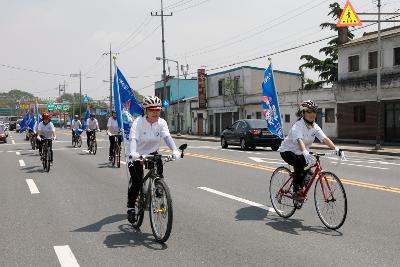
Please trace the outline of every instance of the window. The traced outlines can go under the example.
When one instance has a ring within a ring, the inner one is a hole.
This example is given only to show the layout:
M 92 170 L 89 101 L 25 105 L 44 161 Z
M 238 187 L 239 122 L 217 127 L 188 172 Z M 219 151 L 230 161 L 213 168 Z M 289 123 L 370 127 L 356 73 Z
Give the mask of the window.
M 354 114 L 354 122 L 365 122 L 366 120 L 366 111 L 365 106 L 354 106 L 353 110 Z
M 247 115 L 247 119 L 251 119 L 251 115 Z
M 240 76 L 235 76 L 234 79 L 234 91 L 235 93 L 239 93 L 239 86 Z
M 256 119 L 261 119 L 261 112 L 256 112 Z
M 400 47 L 396 47 L 398 48 L 394 48 L 394 65 L 396 66 L 400 65 Z
M 333 108 L 326 108 L 325 111 L 325 123 L 334 123 L 335 121 L 335 109 Z
M 218 83 L 218 93 L 219 97 L 221 95 L 223 95 L 223 80 L 219 80 Z
M 376 69 L 378 65 L 377 62 L 378 61 L 377 56 L 377 51 L 373 52 L 368 53 L 368 69 Z
M 359 56 L 357 55 L 355 56 L 350 56 L 348 59 L 348 71 L 351 72 L 359 71 Z
M 286 123 L 290 123 L 290 114 L 285 114 L 285 121 Z

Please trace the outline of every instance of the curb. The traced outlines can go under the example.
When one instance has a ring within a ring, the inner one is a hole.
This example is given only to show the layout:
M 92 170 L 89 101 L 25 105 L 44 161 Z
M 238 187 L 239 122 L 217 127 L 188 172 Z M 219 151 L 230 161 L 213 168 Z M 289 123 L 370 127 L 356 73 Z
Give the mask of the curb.
M 344 151 L 369 154 L 382 155 L 400 157 L 400 152 L 380 151 L 372 150 L 368 149 L 364 150 L 360 149 L 342 148 L 343 152 Z M 205 138 L 197 137 L 190 137 L 182 136 L 172 135 L 174 139 L 190 140 L 199 141 L 217 142 L 218 143 L 221 141 L 215 138 L 211 138 L 203 137 Z M 318 146 L 319 147 L 312 147 L 315 149 L 329 150 L 329 148 L 322 147 Z

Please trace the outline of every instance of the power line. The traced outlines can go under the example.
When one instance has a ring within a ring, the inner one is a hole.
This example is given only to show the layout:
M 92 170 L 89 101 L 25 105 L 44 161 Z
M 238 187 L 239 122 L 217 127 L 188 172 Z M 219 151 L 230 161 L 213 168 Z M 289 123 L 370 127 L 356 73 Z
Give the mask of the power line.
M 116 50 L 120 51 L 121 50 L 136 38 L 150 23 L 152 19 L 152 17 L 146 17 L 144 21 L 137 27 L 135 31 L 128 35 L 128 37 L 124 40 L 117 46 Z
M 177 13 L 193 8 L 201 5 L 205 3 L 211 1 L 209 0 L 204 0 L 196 4 L 192 5 L 188 7 L 183 8 L 178 10 L 173 11 L 176 13 Z
M 65 77 L 69 77 L 69 75 L 65 74 L 53 73 L 41 71 L 37 70 L 29 69 L 21 67 L 13 66 L 4 64 L 0 64 L 0 66 L 7 68 L 16 70 L 25 71 L 36 73 L 44 74 L 47 75 L 58 76 Z
M 154 34 L 161 26 L 161 24 L 160 24 L 156 26 L 150 33 L 137 43 L 136 44 L 121 51 L 119 52 L 122 53 L 123 53 L 134 48 L 135 48 L 146 40 Z

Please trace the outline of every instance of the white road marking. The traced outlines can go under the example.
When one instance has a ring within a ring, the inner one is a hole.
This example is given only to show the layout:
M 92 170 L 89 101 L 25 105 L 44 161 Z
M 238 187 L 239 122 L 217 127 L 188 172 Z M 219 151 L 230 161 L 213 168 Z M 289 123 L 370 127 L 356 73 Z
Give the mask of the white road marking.
M 285 164 L 285 162 L 283 161 L 281 161 L 277 159 L 260 158 L 256 157 L 247 157 L 250 159 L 259 163 L 277 164 Z M 267 161 L 268 160 L 270 161 Z
M 19 160 L 19 163 L 21 167 L 22 167 L 26 166 L 24 160 Z
M 274 208 L 270 207 L 248 200 L 238 197 L 228 194 L 215 190 L 210 188 L 204 187 L 198 187 L 199 189 L 212 193 L 228 198 L 234 200 L 256 207 L 266 210 L 270 212 L 275 212 Z
M 122 161 L 120 161 L 120 163 L 126 165 L 127 163 L 128 162 Z
M 62 267 L 78 267 L 80 266 L 77 261 L 69 246 L 67 245 L 63 245 L 65 246 L 54 246 L 55 254 L 56 252 L 59 261 Z
M 355 164 L 349 163 L 345 163 L 341 162 L 340 164 L 344 165 L 353 166 L 360 167 L 371 168 L 384 170 L 388 170 L 388 168 L 377 167 L 364 165 Z M 337 162 L 330 162 L 333 164 L 337 164 Z
M 261 163 L 265 162 L 262 158 L 254 157 L 249 157 L 249 159 L 253 160 L 253 161 Z
M 12 144 L 15 145 L 16 144 L 14 140 L 11 140 Z
M 26 181 L 30 190 L 31 194 L 38 194 L 40 193 L 36 185 L 32 179 L 26 179 Z
M 17 151 L 15 152 L 17 156 L 20 156 L 21 155 L 19 151 Z

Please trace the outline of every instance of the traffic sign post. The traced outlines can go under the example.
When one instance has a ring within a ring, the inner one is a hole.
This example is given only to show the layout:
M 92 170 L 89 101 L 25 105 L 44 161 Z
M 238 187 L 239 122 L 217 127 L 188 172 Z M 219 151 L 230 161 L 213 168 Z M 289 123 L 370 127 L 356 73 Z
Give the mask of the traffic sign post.
M 341 15 L 337 24 L 337 27 L 360 26 L 362 26 L 362 23 L 354 9 L 349 0 L 346 3 Z

